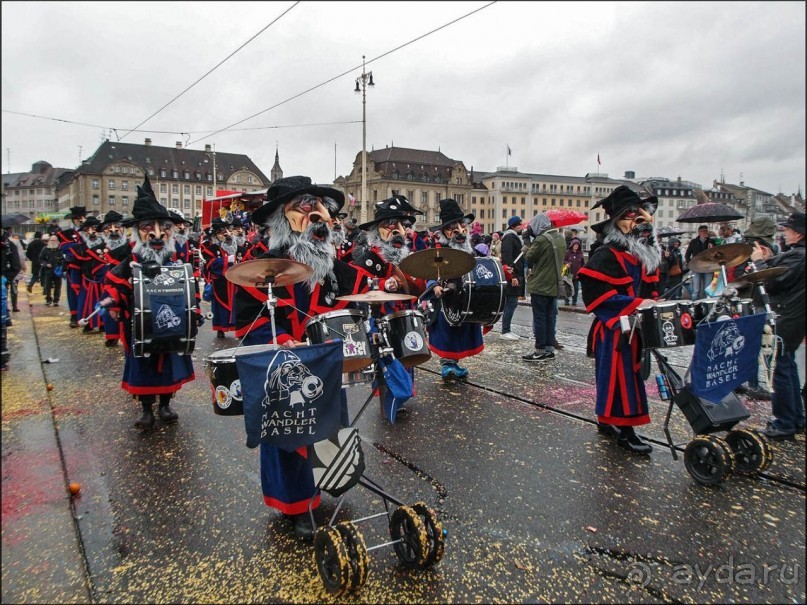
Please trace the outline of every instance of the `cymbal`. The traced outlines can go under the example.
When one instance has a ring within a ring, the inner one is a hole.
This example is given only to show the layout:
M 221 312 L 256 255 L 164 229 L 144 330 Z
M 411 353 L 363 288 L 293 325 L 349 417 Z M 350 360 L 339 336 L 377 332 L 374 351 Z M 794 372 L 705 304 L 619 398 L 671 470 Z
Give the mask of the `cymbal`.
M 788 271 L 786 267 L 779 266 L 764 269 L 743 275 L 733 282 L 732 282 L 727 285 L 736 288 L 745 287 L 752 284 L 765 281 L 782 275 Z
M 399 267 L 393 265 L 394 275 L 397 279 L 400 284 L 401 292 L 405 294 L 409 294 L 409 285 L 404 274 Z
M 728 268 L 737 266 L 746 261 L 754 250 L 751 245 L 739 243 L 733 243 L 713 247 L 705 250 L 692 257 L 688 263 L 688 267 L 691 271 L 699 273 L 705 273 L 719 271 L 722 265 Z
M 460 250 L 449 248 L 429 248 L 411 254 L 401 261 L 400 267 L 403 272 L 414 277 L 425 279 L 451 279 L 460 277 L 471 271 L 475 267 L 476 261 L 472 255 Z
M 303 281 L 312 275 L 314 269 L 303 263 L 289 259 L 268 259 L 257 259 L 240 262 L 227 269 L 225 276 L 227 280 L 238 285 L 257 287 L 265 286 L 271 283 L 274 287 L 285 286 Z
M 407 301 L 416 299 L 417 297 L 411 295 L 386 292 L 378 290 L 373 290 L 364 293 L 340 296 L 336 300 L 374 304 L 382 304 L 386 302 L 397 301 Z

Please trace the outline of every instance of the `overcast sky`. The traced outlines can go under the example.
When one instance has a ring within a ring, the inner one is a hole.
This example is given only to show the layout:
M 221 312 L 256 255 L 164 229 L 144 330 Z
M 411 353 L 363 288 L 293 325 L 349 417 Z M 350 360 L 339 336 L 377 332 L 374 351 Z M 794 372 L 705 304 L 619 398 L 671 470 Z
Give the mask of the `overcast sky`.
M 349 172 L 362 143 L 362 96 L 353 92 L 364 54 L 376 85 L 367 91 L 367 149 L 391 146 L 439 150 L 477 170 L 493 170 L 508 163 L 523 172 L 581 176 L 599 170 L 619 179 L 629 169 L 639 177 L 679 177 L 708 186 L 723 173 L 727 182 L 744 184 L 773 193 L 805 189 L 805 4 L 801 2 L 593 2 L 299 2 L 2 2 L 2 171 L 25 172 L 39 159 L 69 169 L 92 155 L 105 135 L 125 142 L 172 146 L 179 140 L 196 150 L 213 143 L 218 151 L 246 154 L 269 176 L 277 144 L 284 175 L 305 174 L 322 183 Z M 127 134 L 254 36 L 254 40 L 134 132 Z

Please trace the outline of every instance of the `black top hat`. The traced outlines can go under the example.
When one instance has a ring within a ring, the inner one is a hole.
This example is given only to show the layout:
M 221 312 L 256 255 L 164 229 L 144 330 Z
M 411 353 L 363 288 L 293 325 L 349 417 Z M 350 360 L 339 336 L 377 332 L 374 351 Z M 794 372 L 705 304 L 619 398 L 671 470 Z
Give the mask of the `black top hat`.
M 591 210 L 602 206 L 609 218 L 591 226 L 592 230 L 600 234 L 605 226 L 621 215 L 625 210 L 635 206 L 643 206 L 649 204 L 653 206 L 651 214 L 654 214 L 658 205 L 658 201 L 657 197 L 653 196 L 643 199 L 638 196 L 638 194 L 625 185 L 621 185 L 612 191 L 609 195 L 598 202 L 591 207 Z
M 470 223 L 474 220 L 475 216 L 472 212 L 464 216 L 462 210 L 458 203 L 453 199 L 447 199 L 439 200 L 440 208 L 439 218 L 442 223 L 432 228 L 432 230 L 441 230 L 449 224 L 459 221 L 464 220 Z
M 176 223 L 176 220 L 167 209 L 158 202 L 152 189 L 148 175 L 146 174 L 144 182 L 142 186 L 138 185 L 137 189 L 138 195 L 134 203 L 132 212 L 133 217 L 120 222 L 124 226 L 132 226 L 141 221 L 156 220 L 168 220 Z
M 86 207 L 82 206 L 78 206 L 74 207 L 69 207 L 70 212 L 63 217 L 66 219 L 70 219 L 83 217 L 87 215 Z
M 371 226 L 390 219 L 413 220 L 414 217 L 411 211 L 403 208 L 400 201 L 399 196 L 394 196 L 376 203 L 375 218 L 365 223 L 358 226 L 361 230 L 366 230 Z
M 403 210 L 412 214 L 418 214 L 425 215 L 425 212 L 418 209 L 411 205 L 411 204 L 405 196 L 400 194 L 397 194 L 392 197 L 397 200 L 399 207 Z
M 95 227 L 97 230 L 102 223 L 97 217 L 93 216 L 89 216 L 82 224 L 79 230 L 84 230 L 90 227 Z
M 170 213 L 171 218 L 176 225 L 183 224 L 191 225 L 194 223 L 186 219 L 178 214 L 174 212 L 169 210 L 169 215 Z
M 313 184 L 310 178 L 305 176 L 293 176 L 277 179 L 268 189 L 266 195 L 266 202 L 259 208 L 252 213 L 252 222 L 262 224 L 276 208 L 298 196 L 308 193 L 320 197 L 328 197 L 334 199 L 337 203 L 340 211 L 344 204 L 344 193 L 332 188 Z
M 101 222 L 101 228 L 113 223 L 120 223 L 124 217 L 119 213 L 113 210 L 110 210 L 105 214 L 103 222 Z

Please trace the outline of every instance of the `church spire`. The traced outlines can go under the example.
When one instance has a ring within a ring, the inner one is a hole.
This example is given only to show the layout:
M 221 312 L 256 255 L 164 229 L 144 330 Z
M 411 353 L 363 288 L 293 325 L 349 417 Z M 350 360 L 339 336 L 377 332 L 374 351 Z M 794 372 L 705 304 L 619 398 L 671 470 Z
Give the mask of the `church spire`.
M 273 183 L 274 182 L 283 177 L 283 172 L 280 166 L 279 161 L 279 152 L 278 147 L 276 142 L 276 150 L 275 161 L 270 173 L 270 177 Z

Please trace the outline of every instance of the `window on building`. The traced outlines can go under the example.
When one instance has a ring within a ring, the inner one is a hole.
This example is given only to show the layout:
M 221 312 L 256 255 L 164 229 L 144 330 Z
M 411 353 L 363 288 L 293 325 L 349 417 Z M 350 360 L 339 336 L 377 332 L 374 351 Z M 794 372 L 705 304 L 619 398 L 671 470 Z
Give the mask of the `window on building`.
M 161 197 L 160 200 L 161 205 L 166 206 L 167 202 L 167 198 L 163 197 Z
M 507 209 L 502 208 L 502 218 L 507 218 L 507 213 L 508 213 Z
M 564 206 L 564 201 L 565 200 L 561 199 L 559 201 L 559 206 Z
M 128 174 L 129 172 L 129 167 L 127 166 L 123 166 L 122 169 L 123 174 Z
M 202 187 L 198 185 L 195 188 L 195 194 L 198 196 L 202 194 Z
M 172 178 L 177 179 L 179 178 L 179 175 L 177 170 L 172 170 Z
M 129 189 L 129 181 L 127 180 L 123 180 L 121 184 L 121 189 L 125 191 L 128 191 Z
M 551 198 L 551 206 L 553 206 L 553 208 L 556 204 L 556 200 L 555 198 Z
M 172 193 L 177 194 L 179 193 L 179 189 L 178 184 L 174 183 L 173 185 L 172 183 Z
M 160 169 L 160 177 L 162 178 L 166 178 L 167 174 L 167 171 L 163 168 L 164 169 Z
M 92 198 L 92 203 L 95 207 L 96 206 L 100 205 L 100 196 L 98 195 L 93 195 Z
M 188 184 L 184 185 L 183 190 L 185 195 L 190 195 L 191 191 L 190 185 L 186 185 Z
M 581 200 L 577 200 L 576 203 L 577 207 L 581 207 Z
M 179 207 L 179 199 L 177 198 L 172 198 L 172 207 L 177 208 Z
M 207 187 L 206 191 L 206 195 L 208 196 L 212 196 L 213 194 L 213 192 L 212 187 Z
M 128 206 L 129 204 L 129 197 L 127 196 L 122 196 L 121 201 L 121 205 L 124 206 Z
M 116 173 L 120 173 L 121 169 L 121 167 L 116 165 L 116 166 L 113 167 L 113 172 Z
M 155 174 L 154 170 L 152 168 L 148 168 L 148 170 L 147 172 L 150 177 L 153 177 Z
M 427 204 L 428 202 L 428 192 L 424 191 L 422 191 L 421 194 L 421 204 Z
M 109 195 L 108 198 L 108 205 L 111 207 L 116 205 L 116 197 L 113 195 Z
M 100 188 L 100 185 L 99 180 L 95 179 L 94 178 L 91 182 L 91 188 L 95 190 L 96 190 Z
M 184 178 L 187 179 L 185 180 L 190 179 L 190 172 L 188 171 L 184 171 Z
M 109 179 L 107 185 L 108 189 L 112 190 L 116 189 L 116 181 L 112 179 Z
M 186 209 L 189 209 L 190 207 L 190 200 L 186 199 L 185 199 L 183 203 L 183 207 Z

